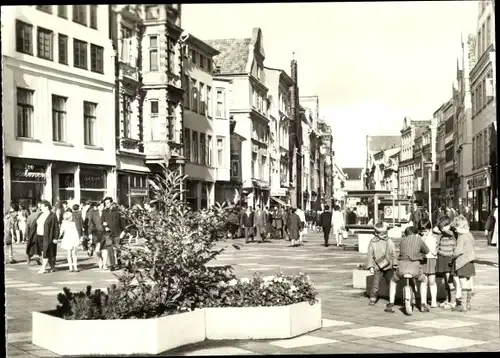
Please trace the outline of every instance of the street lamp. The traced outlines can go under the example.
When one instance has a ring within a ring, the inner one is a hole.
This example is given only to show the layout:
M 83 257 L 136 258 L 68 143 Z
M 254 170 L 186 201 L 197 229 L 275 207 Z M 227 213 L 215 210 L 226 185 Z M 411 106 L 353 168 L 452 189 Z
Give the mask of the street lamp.
M 432 161 L 426 161 L 424 164 L 425 166 L 428 170 L 428 188 L 429 192 L 428 197 L 428 204 L 429 216 L 429 220 L 431 220 L 432 214 L 431 216 L 432 211 L 431 196 L 431 177 L 433 166 L 434 165 Z
M 190 36 L 190 35 L 187 31 L 183 31 L 178 39 L 178 43 L 180 46 L 181 59 L 180 64 L 180 68 L 181 84 L 184 77 L 184 71 L 185 49 L 186 43 Z M 185 172 L 185 164 L 186 160 L 184 151 L 184 147 L 185 146 L 181 145 L 181 155 L 179 159 L 180 167 L 179 165 L 180 174 L 184 176 Z M 181 143 L 183 143 L 184 123 L 184 109 L 181 112 L 181 129 L 180 133 Z M 180 193 L 180 200 L 183 201 L 184 199 L 184 180 L 181 184 Z M 184 104 L 183 102 L 182 108 L 184 108 Z

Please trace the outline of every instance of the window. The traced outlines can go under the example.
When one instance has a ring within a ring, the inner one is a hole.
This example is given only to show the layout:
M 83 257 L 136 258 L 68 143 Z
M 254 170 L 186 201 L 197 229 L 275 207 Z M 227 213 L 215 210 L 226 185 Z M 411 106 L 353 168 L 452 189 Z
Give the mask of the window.
M 217 166 L 220 167 L 224 167 L 224 139 L 220 137 L 217 137 Z
M 53 59 L 53 31 L 39 27 L 37 29 L 37 43 L 38 57 L 49 60 Z
M 476 164 L 479 168 L 482 164 L 481 160 L 482 156 L 482 134 L 478 134 L 476 142 L 477 149 L 476 152 Z
M 53 137 L 53 141 L 58 142 L 66 142 L 66 104 L 67 98 L 55 95 L 52 95 L 52 117 Z
M 475 89 L 471 91 L 471 97 L 472 111 L 471 109 L 472 113 L 472 116 L 474 116 L 476 112 L 476 102 L 475 104 L 476 98 L 475 93 Z
M 16 20 L 16 51 L 27 54 L 33 55 L 33 25 L 23 22 L 19 20 Z
M 167 119 L 168 123 L 168 139 L 171 140 L 175 140 L 175 134 L 176 114 L 175 116 L 176 105 L 174 102 L 168 101 L 168 115 Z
M 212 137 L 211 135 L 207 135 L 207 146 L 206 153 L 207 157 L 206 159 L 206 163 L 208 166 L 212 166 L 212 145 L 213 145 L 212 141 Z
M 486 34 L 486 30 L 485 25 L 483 22 L 482 29 L 482 37 L 483 35 L 482 42 L 482 52 L 481 54 L 485 51 L 488 45 L 487 43 Z
M 224 94 L 225 96 L 224 89 L 219 88 L 215 91 L 217 91 L 217 95 L 216 112 L 215 114 L 216 118 L 224 118 L 225 116 L 224 99 L 225 101 Z
M 91 70 L 92 72 L 103 73 L 103 53 L 104 51 L 103 47 L 92 44 L 91 45 Z
M 184 145 L 184 156 L 189 162 L 191 159 L 191 142 L 190 129 L 186 129 L 188 128 L 184 129 L 184 139 L 183 137 Z
M 482 53 L 482 34 L 481 30 L 478 31 L 477 42 L 477 49 L 478 53 L 477 58 L 478 59 L 481 57 Z
M 158 71 L 159 67 L 158 60 L 158 36 L 154 35 L 156 36 L 150 36 L 149 39 L 149 55 L 150 67 L 150 71 Z
M 199 161 L 198 142 L 198 134 L 196 131 L 192 131 L 192 152 L 191 161 L 194 163 L 198 163 Z
M 206 97 L 207 109 L 207 113 L 208 117 L 212 117 L 212 107 L 211 94 L 212 88 L 209 86 L 207 86 L 207 93 Z
M 190 51 L 191 56 L 190 54 L 191 61 L 195 64 L 196 64 L 196 52 L 193 50 Z
M 192 93 L 191 100 L 191 110 L 195 112 L 198 112 L 198 94 L 197 81 L 194 79 L 192 79 L 191 92 Z
M 67 19 L 67 9 L 66 5 L 58 5 L 57 8 L 58 12 L 58 16 L 62 18 Z
M 68 63 L 68 38 L 66 35 L 62 34 L 58 34 L 58 63 L 67 65 Z
M 122 133 L 123 138 L 131 138 L 131 129 L 132 111 L 132 107 L 133 97 L 124 94 L 123 99 L 123 135 Z
M 150 103 L 150 115 L 153 116 L 158 116 L 159 111 L 159 107 L 158 102 L 157 100 L 151 100 Z
M 169 37 L 167 37 L 167 43 L 168 59 L 167 57 L 168 63 L 168 71 L 171 73 L 175 73 L 175 40 Z
M 150 6 L 145 6 L 146 20 L 154 20 L 159 18 L 159 10 L 158 5 L 152 5 Z
M 482 107 L 480 108 L 484 108 L 486 106 L 487 102 L 486 84 L 487 79 L 485 77 L 482 82 L 482 101 Z
M 199 88 L 199 93 L 200 99 L 199 112 L 200 114 L 204 115 L 206 111 L 205 95 L 205 85 L 201 82 L 200 81 Z
M 87 69 L 87 43 L 83 41 L 77 39 L 73 39 L 73 45 L 74 67 L 76 67 L 82 69 Z
M 207 164 L 207 152 L 206 141 L 206 137 L 204 133 L 200 133 L 200 148 L 201 152 L 200 157 L 200 164 L 205 165 Z
M 73 5 L 73 22 L 78 23 L 85 26 L 87 25 L 87 18 L 86 5 Z
M 36 8 L 41 11 L 51 14 L 52 14 L 52 5 L 37 5 Z
M 207 58 L 207 68 L 208 72 L 212 72 L 212 62 L 210 58 Z
M 98 20 L 97 15 L 98 5 L 90 5 L 90 27 L 94 29 L 97 29 L 97 22 Z
M 489 163 L 489 143 L 488 128 L 486 128 L 483 132 L 483 165 L 488 165 Z
M 96 114 L 97 104 L 84 101 L 84 145 L 95 146 L 96 144 Z
M 21 88 L 17 88 L 17 137 L 26 138 L 33 138 L 33 114 L 34 110 L 33 101 L 33 97 L 34 91 L 26 89 Z
M 184 108 L 189 109 L 190 109 L 190 100 L 191 96 L 190 89 L 190 79 L 188 75 L 184 75 Z
M 203 55 L 201 54 L 199 55 L 199 59 L 200 67 L 203 68 L 204 68 L 204 63 L 205 59 Z

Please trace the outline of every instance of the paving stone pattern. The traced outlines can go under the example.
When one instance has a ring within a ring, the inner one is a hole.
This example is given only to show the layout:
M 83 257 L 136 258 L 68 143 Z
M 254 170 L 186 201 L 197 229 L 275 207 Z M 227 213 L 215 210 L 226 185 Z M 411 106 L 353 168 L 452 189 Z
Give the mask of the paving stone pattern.
M 170 351 L 167 355 L 253 355 L 257 354 L 378 353 L 402 352 L 407 353 L 434 352 L 484 352 L 500 350 L 499 316 L 498 268 L 494 266 L 498 259 L 495 249 L 486 245 L 484 235 L 476 233 L 477 276 L 474 280 L 473 310 L 465 313 L 457 313 L 437 308 L 428 313 L 415 312 L 410 318 L 401 311 L 392 314 L 384 313 L 385 300 L 379 301 L 376 306 L 370 307 L 362 289 L 352 289 L 352 271 L 358 264 L 365 263 L 366 256 L 355 251 L 349 251 L 333 246 L 326 248 L 322 245 L 322 234 L 308 233 L 303 247 L 293 248 L 289 242 L 280 240 L 263 243 L 245 243 L 242 239 L 234 240 L 242 246 L 240 251 L 231 246 L 232 242 L 225 242 L 218 246 L 227 248 L 213 265 L 232 264 L 238 277 L 251 277 L 255 272 L 270 275 L 281 271 L 286 274 L 306 272 L 314 282 L 322 300 L 323 318 L 323 328 L 303 336 L 285 340 L 227 341 L 208 341 Z M 117 281 L 113 272 L 104 272 L 98 269 L 96 257 L 88 258 L 80 252 L 79 265 L 81 270 L 78 274 L 68 272 L 65 258 L 61 254 L 58 264 L 59 270 L 54 273 L 37 275 L 38 265 L 28 266 L 24 261 L 6 266 L 5 275 L 6 301 L 7 357 L 52 357 L 56 355 L 31 344 L 31 312 L 52 309 L 57 305 L 56 295 L 66 286 L 74 290 L 84 289 L 89 284 L 96 288 L 104 288 Z M 16 260 L 24 259 L 24 247 L 15 245 Z M 349 238 L 345 243 L 352 246 L 356 241 Z

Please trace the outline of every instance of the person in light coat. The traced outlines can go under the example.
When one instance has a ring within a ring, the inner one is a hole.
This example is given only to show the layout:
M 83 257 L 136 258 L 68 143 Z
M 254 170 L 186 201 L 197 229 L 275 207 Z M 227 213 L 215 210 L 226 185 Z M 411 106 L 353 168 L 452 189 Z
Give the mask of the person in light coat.
M 306 221 L 305 214 L 303 210 L 302 210 L 299 205 L 296 210 L 296 213 L 300 219 L 301 227 L 300 225 L 299 238 L 299 245 L 302 245 L 303 243 L 303 237 L 305 233 Z
M 342 245 L 343 233 L 345 226 L 344 217 L 340 210 L 340 208 L 338 205 L 334 205 L 334 210 L 332 214 L 332 230 L 334 237 L 335 237 L 337 246 L 341 246 Z

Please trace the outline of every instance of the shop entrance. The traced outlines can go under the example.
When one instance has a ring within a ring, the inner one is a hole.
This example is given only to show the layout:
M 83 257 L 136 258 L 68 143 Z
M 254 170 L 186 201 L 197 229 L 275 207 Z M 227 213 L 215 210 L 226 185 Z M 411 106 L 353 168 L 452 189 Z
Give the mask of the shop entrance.
M 12 203 L 14 203 L 24 207 L 24 208 L 28 209 L 29 205 L 36 205 L 36 203 L 42 200 L 44 185 L 43 183 L 35 182 L 12 182 L 11 193 Z

